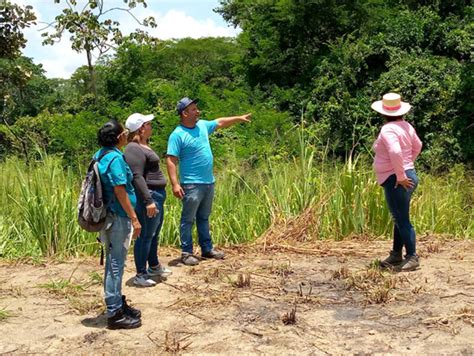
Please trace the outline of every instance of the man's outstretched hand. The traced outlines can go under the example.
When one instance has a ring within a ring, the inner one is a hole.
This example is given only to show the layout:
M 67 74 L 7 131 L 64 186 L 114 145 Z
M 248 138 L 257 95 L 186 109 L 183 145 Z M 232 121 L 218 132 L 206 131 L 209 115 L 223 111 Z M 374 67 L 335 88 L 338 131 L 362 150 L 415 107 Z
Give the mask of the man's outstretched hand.
M 251 120 L 250 119 L 252 114 L 250 113 L 246 113 L 248 114 L 245 114 L 241 116 L 240 117 L 240 121 L 243 122 L 251 122 Z

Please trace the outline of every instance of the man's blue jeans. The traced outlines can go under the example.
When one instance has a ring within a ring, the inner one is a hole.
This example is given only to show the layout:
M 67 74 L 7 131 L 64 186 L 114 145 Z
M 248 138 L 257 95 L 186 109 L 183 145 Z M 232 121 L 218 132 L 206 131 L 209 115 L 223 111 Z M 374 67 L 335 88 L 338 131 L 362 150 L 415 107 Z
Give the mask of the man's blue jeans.
M 193 253 L 192 227 L 195 219 L 197 227 L 199 244 L 201 248 L 201 253 L 207 253 L 213 249 L 209 227 L 209 217 L 211 213 L 214 193 L 214 184 L 183 184 L 182 187 L 185 193 L 185 194 L 182 200 L 182 211 L 180 227 L 180 234 L 182 253 Z
M 419 182 L 418 178 L 414 169 L 410 169 L 405 171 L 408 178 L 412 180 L 414 187 L 408 190 L 406 190 L 403 186 L 399 185 L 395 188 L 396 182 L 396 175 L 394 174 L 389 177 L 382 185 L 384 189 L 386 199 L 388 207 L 394 220 L 393 247 L 393 252 L 401 252 L 404 245 L 406 250 L 406 254 L 410 256 L 416 256 L 416 238 L 415 231 L 410 221 L 409 214 L 410 203 L 411 197 Z
M 127 249 L 125 243 L 131 232 L 131 220 L 127 217 L 123 217 L 116 215 L 111 215 L 111 220 L 109 225 L 101 232 L 106 252 L 106 257 L 104 279 L 104 285 L 105 301 L 107 309 L 107 316 L 111 318 L 122 306 L 122 280 L 127 253 Z
M 141 232 L 134 245 L 134 255 L 137 274 L 147 274 L 147 261 L 149 267 L 156 267 L 159 265 L 158 254 L 158 238 L 163 223 L 164 215 L 164 203 L 166 199 L 166 193 L 165 189 L 149 190 L 158 211 L 157 215 L 151 218 L 148 218 L 146 212 L 146 207 L 140 198 L 137 203 L 136 209 L 137 216 L 142 227 Z

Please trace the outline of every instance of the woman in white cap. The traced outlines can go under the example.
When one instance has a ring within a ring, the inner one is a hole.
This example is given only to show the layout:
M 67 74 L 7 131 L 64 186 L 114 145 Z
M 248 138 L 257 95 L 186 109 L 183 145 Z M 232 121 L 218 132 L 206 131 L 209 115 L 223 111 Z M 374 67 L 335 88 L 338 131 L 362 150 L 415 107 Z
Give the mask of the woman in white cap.
M 128 143 L 124 152 L 125 158 L 133 173 L 133 184 L 137 193 L 137 199 L 136 212 L 142 228 L 141 232 L 134 245 L 134 256 L 136 268 L 136 274 L 133 284 L 142 287 L 150 287 L 157 284 L 150 276 L 166 277 L 171 274 L 170 270 L 159 263 L 158 256 L 158 237 L 163 223 L 164 211 L 163 207 L 166 196 L 166 188 L 167 180 L 160 168 L 160 157 L 149 147 L 149 142 L 152 132 L 151 122 L 155 115 L 145 115 L 138 113 L 134 113 L 127 118 L 125 126 L 129 130 Z
M 375 102 L 371 105 L 372 109 L 384 116 L 386 122 L 381 129 L 380 133 L 373 146 L 375 156 L 373 165 L 377 177 L 377 181 L 384 189 L 386 200 L 394 221 L 393 248 L 388 257 L 381 263 L 384 268 L 394 268 L 403 271 L 412 271 L 419 267 L 419 259 L 416 253 L 416 238 L 415 231 L 410 221 L 409 210 L 411 197 L 418 184 L 418 179 L 414 167 L 414 163 L 422 148 L 422 143 L 411 124 L 402 118 L 411 108 L 411 104 L 401 101 L 400 94 L 389 93 L 384 95 L 383 99 Z M 404 246 L 406 253 L 405 258 L 401 255 Z

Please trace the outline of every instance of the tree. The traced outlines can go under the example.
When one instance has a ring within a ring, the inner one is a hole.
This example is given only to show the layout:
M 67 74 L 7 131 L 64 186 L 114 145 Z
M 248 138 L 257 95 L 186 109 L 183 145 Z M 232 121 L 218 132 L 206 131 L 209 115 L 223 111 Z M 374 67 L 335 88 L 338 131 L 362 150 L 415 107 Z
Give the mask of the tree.
M 220 0 L 220 6 L 216 11 L 222 15 L 224 19 L 243 30 L 239 39 L 246 51 L 243 57 L 243 66 L 250 84 L 254 86 L 259 85 L 266 87 L 273 85 L 286 88 L 310 82 L 313 69 L 317 63 L 318 57 L 325 52 L 328 42 L 344 34 L 358 29 L 364 21 L 366 12 L 360 1 L 346 0 L 325 0 L 311 1 L 289 0 Z
M 70 38 L 72 42 L 72 49 L 79 53 L 86 52 L 88 70 L 90 79 L 90 92 L 97 96 L 94 66 L 92 62 L 92 57 L 95 51 L 99 58 L 112 49 L 114 49 L 123 42 L 123 35 L 119 27 L 119 22 L 108 18 L 108 14 L 112 12 L 123 11 L 129 13 L 139 24 L 144 26 L 157 27 L 153 17 L 146 18 L 142 21 L 138 20 L 132 13 L 132 9 L 141 3 L 144 7 L 148 7 L 144 0 L 123 0 L 127 7 L 124 8 L 120 7 L 104 8 L 105 0 L 88 0 L 82 10 L 77 10 L 77 0 L 65 0 L 68 7 L 64 9 L 60 15 L 56 16 L 55 21 L 47 25 L 43 30 L 53 26 L 54 32 L 43 32 L 42 35 L 45 39 L 42 43 L 51 45 L 60 41 L 66 31 L 71 34 Z M 131 37 L 139 42 L 150 39 L 146 33 L 138 29 Z M 60 0 L 54 0 L 55 3 L 60 3 Z
M 21 54 L 21 48 L 25 48 L 26 40 L 22 32 L 23 29 L 35 23 L 36 17 L 32 10 L 31 6 L 24 7 L 6 2 L 0 9 L 0 106 L 0 115 L 5 123 L 13 108 L 13 96 L 19 93 L 26 84 L 30 78 L 31 72 L 23 66 L 17 60 Z
M 30 26 L 35 23 L 36 17 L 32 10 L 32 6 L 27 6 L 23 7 L 7 2 L 3 4 L 0 1 L 0 58 L 4 58 L 13 59 L 17 57 L 21 54 L 20 49 L 25 47 L 26 41 L 22 32 L 23 29 Z

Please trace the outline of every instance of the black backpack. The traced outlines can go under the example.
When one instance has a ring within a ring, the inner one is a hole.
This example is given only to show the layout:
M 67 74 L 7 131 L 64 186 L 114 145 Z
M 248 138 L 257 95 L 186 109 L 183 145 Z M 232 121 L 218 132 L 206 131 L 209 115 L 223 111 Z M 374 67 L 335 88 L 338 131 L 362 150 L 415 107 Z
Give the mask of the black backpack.
M 96 158 L 93 158 L 89 165 L 86 175 L 83 181 L 78 202 L 78 223 L 83 229 L 89 232 L 98 232 L 104 227 L 107 211 L 103 196 L 103 189 L 98 168 L 99 161 L 107 154 L 113 151 L 109 150 L 104 152 Z

